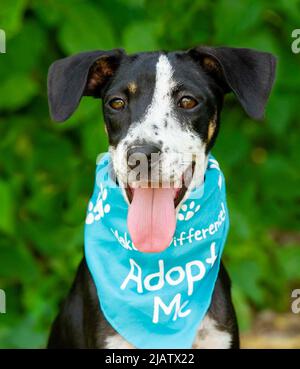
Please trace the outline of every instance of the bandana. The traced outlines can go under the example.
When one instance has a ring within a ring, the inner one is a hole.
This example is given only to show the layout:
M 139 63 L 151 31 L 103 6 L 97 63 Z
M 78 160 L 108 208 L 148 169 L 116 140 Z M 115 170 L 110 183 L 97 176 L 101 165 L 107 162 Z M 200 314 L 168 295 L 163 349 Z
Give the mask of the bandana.
M 89 270 L 95 284 L 102 312 L 109 323 L 122 337 L 136 348 L 151 349 L 191 348 L 200 324 L 209 308 L 219 269 L 221 257 L 229 227 L 224 178 L 217 162 L 210 154 L 203 184 L 191 190 L 177 213 L 176 227 L 172 242 L 164 251 L 156 253 L 143 253 L 136 249 L 129 235 L 127 224 L 128 205 L 121 190 L 110 177 L 111 159 L 109 154 L 105 154 L 96 167 L 96 182 L 93 194 L 88 206 L 85 230 L 85 256 Z

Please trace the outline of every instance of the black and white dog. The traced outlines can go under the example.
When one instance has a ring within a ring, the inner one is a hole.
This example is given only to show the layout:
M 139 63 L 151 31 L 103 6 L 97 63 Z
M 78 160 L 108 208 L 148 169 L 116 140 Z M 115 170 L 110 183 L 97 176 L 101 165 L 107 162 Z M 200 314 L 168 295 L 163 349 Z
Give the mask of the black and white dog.
M 162 160 L 168 168 L 173 168 L 173 172 L 181 176 L 187 168 L 173 155 L 167 154 L 195 153 L 201 158 L 200 162 L 195 164 L 204 175 L 207 156 L 214 144 L 219 130 L 220 118 L 224 95 L 229 92 L 233 92 L 248 115 L 256 119 L 261 118 L 274 80 L 276 60 L 271 54 L 248 49 L 221 47 L 216 48 L 204 47 L 197 47 L 187 51 L 165 52 L 151 52 L 128 55 L 122 50 L 85 52 L 56 61 L 49 69 L 48 89 L 50 110 L 52 118 L 57 121 L 64 121 L 72 115 L 84 95 L 103 99 L 103 110 L 113 164 L 118 181 L 126 181 L 129 168 L 128 152 L 141 152 L 149 156 L 153 153 L 160 153 Z M 117 334 L 105 319 L 100 309 L 96 289 L 84 259 L 83 259 L 71 290 L 53 326 L 48 345 L 49 348 L 134 348 Z M 199 328 L 193 348 L 239 348 L 239 337 L 235 313 L 231 302 L 230 281 L 223 264 L 221 265 L 210 308 Z M 189 189 L 183 187 L 174 200 L 174 206 L 178 207 Z M 132 194 L 130 189 L 123 194 L 130 203 Z

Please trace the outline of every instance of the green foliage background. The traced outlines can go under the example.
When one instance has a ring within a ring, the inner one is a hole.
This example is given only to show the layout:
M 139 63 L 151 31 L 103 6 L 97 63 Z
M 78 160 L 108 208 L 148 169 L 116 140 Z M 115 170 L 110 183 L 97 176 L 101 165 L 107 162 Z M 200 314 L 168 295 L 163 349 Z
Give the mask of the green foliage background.
M 67 292 L 82 254 L 83 227 L 87 202 L 92 190 L 96 155 L 108 149 L 99 102 L 88 98 L 84 99 L 75 115 L 63 126 L 49 121 L 46 91 L 47 68 L 55 59 L 84 50 L 123 47 L 129 52 L 158 49 L 183 49 L 200 44 L 251 47 L 275 53 L 279 61 L 276 84 L 267 109 L 266 119 L 262 122 L 254 122 L 245 115 L 233 96 L 227 97 L 223 115 L 221 132 L 214 153 L 220 162 L 227 179 L 228 197 L 231 216 L 231 230 L 225 254 L 225 261 L 233 281 L 233 292 L 241 329 L 248 329 L 255 312 L 262 309 L 289 310 L 291 289 L 300 286 L 299 185 L 299 117 L 300 57 L 291 52 L 291 30 L 300 27 L 300 0 L 242 0 L 193 0 L 162 1 L 156 0 L 59 0 L 1 0 L 0 13 L 0 28 L 5 30 L 7 35 L 7 53 L 0 55 L 0 286 L 7 293 L 7 314 L 0 316 L 0 347 L 44 347 L 50 325 L 57 311 L 59 301 Z

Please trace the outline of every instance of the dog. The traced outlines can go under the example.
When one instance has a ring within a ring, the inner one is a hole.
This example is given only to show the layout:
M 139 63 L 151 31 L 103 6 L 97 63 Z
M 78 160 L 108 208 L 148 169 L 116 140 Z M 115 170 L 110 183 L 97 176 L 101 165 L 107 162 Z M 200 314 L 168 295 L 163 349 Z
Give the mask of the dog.
M 144 52 L 128 55 L 121 49 L 85 52 L 56 61 L 50 66 L 48 78 L 48 91 L 50 114 L 54 121 L 62 122 L 69 118 L 75 110 L 84 95 L 102 99 L 105 128 L 109 141 L 109 150 L 118 182 L 125 181 L 131 164 L 128 160 L 128 153 L 144 153 L 149 159 L 153 153 L 159 153 L 166 166 L 181 176 L 187 168 L 179 162 L 178 156 L 167 154 L 197 153 L 201 163 L 194 163 L 198 168 L 198 179 L 203 180 L 208 156 L 216 140 L 220 125 L 220 118 L 224 97 L 228 92 L 233 92 L 246 113 L 253 119 L 261 119 L 275 78 L 276 59 L 272 54 L 244 48 L 198 46 L 189 50 L 170 52 Z M 105 318 L 101 310 L 95 286 L 84 257 L 70 292 L 53 324 L 48 344 L 48 348 L 135 348 L 115 331 Z M 231 298 L 231 284 L 225 266 L 221 263 L 210 306 L 198 329 L 193 348 L 239 348 L 239 335 L 237 321 Z M 174 200 L 174 204 L 178 208 L 188 192 L 188 188 L 183 188 Z M 124 196 L 129 204 L 132 200 L 131 190 L 124 190 Z

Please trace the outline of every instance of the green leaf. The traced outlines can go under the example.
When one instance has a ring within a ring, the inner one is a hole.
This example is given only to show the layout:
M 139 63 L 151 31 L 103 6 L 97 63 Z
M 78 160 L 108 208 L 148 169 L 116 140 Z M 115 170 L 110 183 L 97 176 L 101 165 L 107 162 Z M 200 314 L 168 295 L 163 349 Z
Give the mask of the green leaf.
M 142 50 L 145 51 L 157 50 L 158 46 L 154 30 L 155 30 L 155 25 L 149 22 L 141 22 L 132 24 L 124 30 L 123 37 L 124 43 L 124 47 L 128 53 L 132 53 L 137 52 Z
M 248 304 L 246 295 L 243 292 L 238 286 L 234 285 L 232 291 L 232 298 L 235 309 L 240 331 L 244 331 L 248 330 L 251 326 L 252 318 L 251 310 L 249 304 Z
M 294 106 L 293 98 L 288 94 L 283 95 L 279 93 L 276 94 L 274 93 L 271 98 L 267 109 L 267 114 L 268 122 L 274 133 L 281 135 L 285 132 L 289 123 L 290 123 L 293 112 L 293 104 Z
M 218 11 L 214 11 L 214 24 L 216 31 L 216 36 L 218 43 L 224 44 L 235 45 L 236 41 L 243 40 L 242 34 L 247 33 L 255 29 L 260 19 L 262 8 L 262 3 L 260 2 L 249 0 L 240 1 L 228 0 L 219 0 L 217 7 Z
M 35 0 L 31 0 L 32 2 L 31 6 L 33 10 L 37 15 L 41 21 L 44 25 L 50 28 L 62 21 L 63 15 L 61 12 L 60 6 L 57 6 L 57 0 L 49 0 L 45 1 Z M 59 2 L 62 3 L 62 1 Z
M 80 130 L 81 133 L 82 147 L 85 157 L 95 163 L 97 156 L 101 153 L 103 148 L 108 146 L 107 136 L 105 132 L 104 123 L 99 120 L 101 119 L 88 120 L 85 124 L 83 124 Z M 100 114 L 96 114 L 96 117 L 100 118 Z
M 64 3 L 63 4 L 62 10 L 66 18 L 66 21 L 62 23 L 59 34 L 59 41 L 64 51 L 68 54 L 85 51 L 86 50 L 109 49 L 119 46 L 115 41 L 113 29 L 106 16 L 99 8 L 88 2 L 75 2 L 76 6 L 70 6 Z
M 1 266 L 0 271 L 0 278 L 6 279 L 10 279 L 11 281 L 24 283 L 28 281 L 32 281 L 39 276 L 38 268 L 28 248 L 25 247 L 25 244 L 18 244 L 11 240 L 4 243 L 5 242 L 0 243 Z
M 253 300 L 256 304 L 262 304 L 263 298 L 263 294 L 262 289 L 260 286 L 260 280 L 262 276 L 262 270 L 260 265 L 254 260 L 241 260 L 236 263 L 231 263 L 230 268 L 230 274 L 234 283 L 242 290 L 244 294 Z
M 36 327 L 37 323 L 35 320 L 28 316 L 22 319 L 19 319 L 18 323 L 12 327 L 14 334 L 11 334 L 8 340 L 8 347 L 15 348 L 23 349 L 36 347 L 37 348 L 44 348 L 46 344 L 47 337 L 47 333 L 38 331 Z
M 26 23 L 22 28 L 21 32 L 14 36 L 9 42 L 9 48 L 6 54 L 1 56 L 0 61 L 0 76 L 2 80 L 15 73 L 19 74 L 28 73 L 37 68 L 41 55 L 44 50 L 45 41 L 45 31 L 35 21 L 31 20 Z
M 0 180 L 0 231 L 2 231 L 9 234 L 13 233 L 15 225 L 15 219 L 14 217 L 15 207 L 12 190 L 10 186 L 10 183 L 7 181 Z
M 38 92 L 38 87 L 37 82 L 27 75 L 24 75 L 16 73 L 11 75 L 6 79 L 2 82 L 0 92 L 0 109 L 7 110 L 12 110 L 20 108 L 27 104 Z
M 20 30 L 22 24 L 23 12 L 25 11 L 25 7 L 27 2 L 26 0 L 13 0 L 15 1 L 7 0 L 1 0 L 0 13 L 0 28 L 5 31 L 8 39 Z
M 298 246 L 291 247 L 293 246 L 278 248 L 276 251 L 276 255 L 277 261 L 281 269 L 281 271 L 284 275 L 287 280 L 300 282 L 300 259 L 299 244 Z

